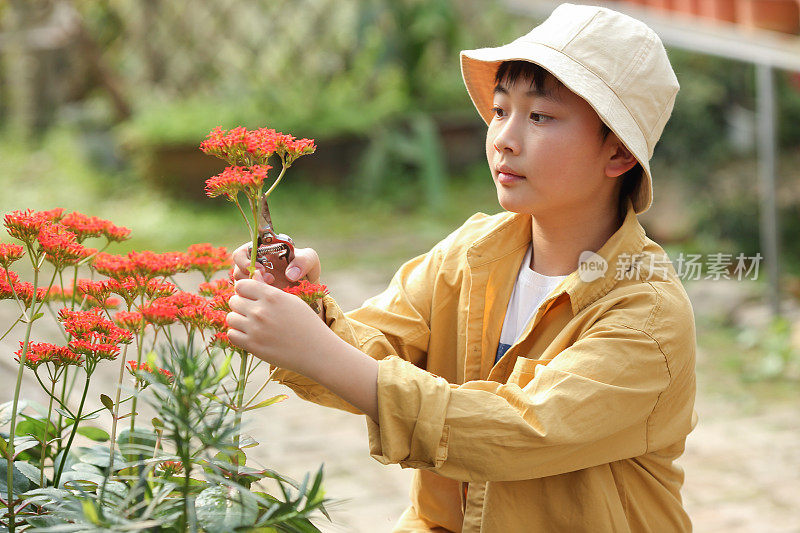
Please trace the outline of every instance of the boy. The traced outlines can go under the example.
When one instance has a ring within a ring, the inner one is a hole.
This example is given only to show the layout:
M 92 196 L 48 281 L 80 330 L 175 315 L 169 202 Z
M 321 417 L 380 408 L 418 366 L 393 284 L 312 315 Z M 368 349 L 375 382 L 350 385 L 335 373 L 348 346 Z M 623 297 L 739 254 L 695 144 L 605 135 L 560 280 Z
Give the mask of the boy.
M 672 109 L 678 84 L 659 38 L 641 22 L 604 8 L 563 4 L 530 33 L 505 46 L 461 52 L 462 71 L 469 94 L 487 125 L 487 158 L 504 214 L 476 215 L 427 253 L 402 265 L 387 290 L 345 315 L 330 296 L 323 300 L 322 322 L 303 302 L 270 286 L 271 276 L 262 273 L 263 281 L 246 279 L 247 251 L 243 246 L 235 254 L 237 283 L 228 318 L 230 341 L 280 368 L 275 377 L 309 401 L 367 415 L 371 456 L 384 463 L 416 468 L 410 504 L 394 531 L 578 532 L 689 531 L 692 525 L 681 504 L 682 471 L 673 462 L 683 453 L 685 438 L 693 426 L 695 335 L 691 304 L 663 250 L 647 237 L 636 216 L 652 203 L 649 158 Z M 286 272 L 293 279 L 319 277 L 319 261 L 313 250 L 304 249 Z

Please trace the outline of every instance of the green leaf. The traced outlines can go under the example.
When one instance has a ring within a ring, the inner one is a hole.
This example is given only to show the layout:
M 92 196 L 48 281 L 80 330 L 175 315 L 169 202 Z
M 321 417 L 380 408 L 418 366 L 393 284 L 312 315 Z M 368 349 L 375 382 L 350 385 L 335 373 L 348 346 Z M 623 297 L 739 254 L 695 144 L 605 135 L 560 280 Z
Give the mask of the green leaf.
M 100 394 L 100 400 L 103 405 L 108 411 L 113 413 L 114 407 L 114 403 L 112 399 L 108 396 L 104 394 Z
M 104 430 L 99 428 L 91 427 L 80 427 L 77 429 L 77 433 L 90 439 L 97 442 L 103 442 L 108 441 L 110 437 L 108 433 Z
M 70 421 L 73 420 L 74 417 L 75 416 L 64 409 L 59 407 L 55 407 L 54 410 Z
M 257 446 L 259 444 L 252 436 L 247 434 L 240 435 L 239 447 L 244 449 Z
M 204 490 L 196 497 L 195 506 L 197 519 L 200 525 L 207 531 L 226 533 L 232 532 L 239 528 L 251 526 L 256 522 L 258 515 L 258 507 L 254 498 L 248 492 L 233 488 L 222 486 L 215 486 Z
M 27 477 L 14 465 L 12 467 L 12 485 L 14 494 L 18 495 L 27 491 L 30 487 L 30 483 Z M 7 477 L 8 467 L 8 463 L 6 459 L 0 458 L 0 494 L 7 495 L 8 493 Z
M 0 427 L 4 426 L 10 422 L 12 417 L 12 413 L 13 401 L 9 401 L 0 405 Z M 18 401 L 17 410 L 18 414 L 24 410 L 28 405 L 26 401 L 22 399 Z
M 29 417 L 25 415 L 21 415 L 26 419 L 19 422 L 15 430 L 16 435 L 19 436 L 30 435 L 40 441 L 44 441 L 46 437 L 51 437 L 55 435 L 56 429 L 53 423 L 45 419 Z
M 215 383 L 217 383 L 226 377 L 230 371 L 231 367 L 232 358 L 233 354 L 228 354 L 222 363 L 218 371 L 215 379 Z
M 14 438 L 14 455 L 16 456 L 25 451 L 32 448 L 36 447 L 40 443 L 36 439 L 29 437 L 22 438 Z
M 24 461 L 16 461 L 14 464 L 15 468 L 19 470 L 30 482 L 32 487 L 39 487 L 40 477 L 41 470 L 36 466 L 28 462 Z M 47 480 L 46 476 L 44 480 Z
M 257 409 L 271 405 L 287 399 L 289 395 L 283 394 L 278 395 L 260 402 L 258 404 L 252 405 L 244 409 L 245 412 Z

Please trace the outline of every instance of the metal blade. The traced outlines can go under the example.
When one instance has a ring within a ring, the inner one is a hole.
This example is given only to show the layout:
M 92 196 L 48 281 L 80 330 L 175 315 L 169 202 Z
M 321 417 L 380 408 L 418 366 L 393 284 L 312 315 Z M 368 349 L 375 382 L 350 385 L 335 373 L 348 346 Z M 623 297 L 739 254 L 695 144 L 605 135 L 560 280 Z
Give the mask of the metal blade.
M 274 227 L 273 227 L 268 205 L 267 203 L 266 196 L 261 196 L 259 199 L 259 211 L 258 230 L 260 235 L 264 235 L 268 230 L 274 232 Z

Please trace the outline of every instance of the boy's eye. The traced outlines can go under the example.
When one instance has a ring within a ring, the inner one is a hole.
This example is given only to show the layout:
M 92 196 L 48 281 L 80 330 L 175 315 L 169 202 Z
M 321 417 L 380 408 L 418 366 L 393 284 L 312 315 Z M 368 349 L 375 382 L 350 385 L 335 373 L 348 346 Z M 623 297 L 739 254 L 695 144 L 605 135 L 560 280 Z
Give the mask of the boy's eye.
M 530 117 L 534 122 L 539 123 L 546 122 L 550 117 L 538 113 L 532 112 L 530 116 Z
M 495 106 L 491 108 L 492 113 L 496 116 L 501 117 L 499 116 L 503 116 L 503 110 L 499 106 Z

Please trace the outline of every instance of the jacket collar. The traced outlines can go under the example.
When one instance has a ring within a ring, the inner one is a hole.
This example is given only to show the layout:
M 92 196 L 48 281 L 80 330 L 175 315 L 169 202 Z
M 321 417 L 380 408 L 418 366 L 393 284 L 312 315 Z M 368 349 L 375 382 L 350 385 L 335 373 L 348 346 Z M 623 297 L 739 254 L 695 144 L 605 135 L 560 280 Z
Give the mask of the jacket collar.
M 548 300 L 567 292 L 570 299 L 573 315 L 577 315 L 585 307 L 607 294 L 619 282 L 619 275 L 631 266 L 631 260 L 641 253 L 645 246 L 646 234 L 639 221 L 632 203 L 628 198 L 626 215 L 620 228 L 595 252 L 602 260 L 595 259 L 598 263 L 607 265 L 605 272 L 595 279 L 584 281 L 577 267 L 561 283 Z M 531 242 L 531 222 L 530 215 L 508 213 L 508 217 L 487 234 L 475 241 L 468 250 L 468 262 L 474 268 L 501 259 L 511 254 L 519 255 L 520 262 L 525 249 Z

